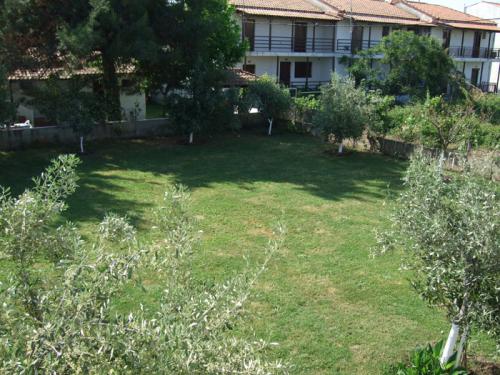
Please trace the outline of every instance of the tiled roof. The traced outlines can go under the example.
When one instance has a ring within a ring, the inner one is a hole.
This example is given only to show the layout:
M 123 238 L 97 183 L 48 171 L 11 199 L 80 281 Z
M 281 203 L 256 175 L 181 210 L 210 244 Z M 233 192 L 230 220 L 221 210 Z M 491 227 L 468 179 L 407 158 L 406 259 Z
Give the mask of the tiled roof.
M 76 76 L 86 76 L 97 75 L 101 72 L 99 68 L 91 67 L 86 67 L 70 71 L 64 68 L 49 68 L 27 69 L 19 69 L 15 70 L 8 75 L 8 80 L 12 81 L 33 80 L 44 80 L 48 79 L 52 76 L 56 76 L 60 79 L 69 79 Z M 136 68 L 132 65 L 123 65 L 117 69 L 117 73 L 122 75 L 133 74 Z
M 230 4 L 235 5 L 238 11 L 245 14 L 257 16 L 267 16 L 291 18 L 317 19 L 322 20 L 329 20 L 333 21 L 342 19 L 332 11 L 330 12 L 315 5 L 307 0 L 229 0 Z
M 360 15 L 382 17 L 388 17 L 413 20 L 418 20 L 418 17 L 383 0 L 351 0 L 328 0 L 321 0 L 325 3 L 348 14 L 351 14 L 351 8 L 353 16 Z M 352 2 L 352 8 L 350 7 Z
M 232 68 L 227 71 L 226 76 L 225 86 L 230 87 L 243 87 L 248 86 L 249 83 L 256 80 L 258 77 L 254 74 L 247 72 L 242 69 Z

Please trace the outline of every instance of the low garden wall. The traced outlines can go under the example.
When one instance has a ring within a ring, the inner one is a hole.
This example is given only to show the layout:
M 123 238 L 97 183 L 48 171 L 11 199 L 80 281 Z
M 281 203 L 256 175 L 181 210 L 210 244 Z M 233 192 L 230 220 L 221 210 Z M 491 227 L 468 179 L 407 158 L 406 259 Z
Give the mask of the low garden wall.
M 77 143 L 78 137 L 70 126 L 47 126 L 49 127 L 9 129 L 0 129 L 0 150 L 16 150 L 41 145 L 61 145 Z M 145 138 L 159 136 L 167 136 L 173 134 L 173 128 L 167 119 L 152 119 L 132 122 L 113 122 L 102 125 L 96 125 L 86 139 L 91 140 L 119 139 L 136 138 Z
M 483 176 L 499 181 L 500 179 L 500 152 L 496 151 L 491 151 L 475 150 L 470 152 L 466 156 L 457 152 L 447 152 L 444 156 L 444 166 L 446 169 L 459 171 L 463 169 L 466 160 L 474 172 Z M 441 150 L 437 149 L 427 148 L 420 145 L 394 140 L 383 138 L 377 138 L 379 151 L 384 154 L 390 156 L 405 159 L 409 159 L 413 153 L 421 151 L 425 154 L 432 157 L 437 158 L 441 158 Z

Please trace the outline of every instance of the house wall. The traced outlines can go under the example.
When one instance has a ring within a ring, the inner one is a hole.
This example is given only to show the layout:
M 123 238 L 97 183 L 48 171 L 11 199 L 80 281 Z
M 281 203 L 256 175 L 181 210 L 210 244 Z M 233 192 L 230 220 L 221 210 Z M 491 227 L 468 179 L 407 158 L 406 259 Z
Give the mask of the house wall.
M 38 125 L 36 120 L 45 116 L 37 109 L 35 103 L 30 103 L 34 98 L 25 93 L 34 88 L 38 88 L 43 87 L 44 81 L 34 81 L 15 81 L 11 82 L 12 95 L 15 102 L 20 103 L 17 109 L 17 122 L 26 119 L 30 121 L 34 126 Z M 136 114 L 135 119 L 142 120 L 146 118 L 146 101 L 145 94 L 141 92 L 133 93 L 127 91 L 121 90 L 120 97 L 120 103 L 126 119 L 131 119 L 132 113 Z M 91 87 L 83 89 L 86 91 L 92 91 Z

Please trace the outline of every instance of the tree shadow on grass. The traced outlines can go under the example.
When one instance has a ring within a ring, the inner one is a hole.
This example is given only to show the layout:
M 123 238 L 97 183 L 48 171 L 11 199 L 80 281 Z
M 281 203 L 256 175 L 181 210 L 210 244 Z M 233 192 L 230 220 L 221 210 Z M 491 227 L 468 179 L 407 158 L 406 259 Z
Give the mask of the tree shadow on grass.
M 366 153 L 357 153 L 341 158 L 324 153 L 324 148 L 317 139 L 306 136 L 288 134 L 269 137 L 244 134 L 240 136 L 226 135 L 215 138 L 206 144 L 195 146 L 178 146 L 160 139 L 152 140 L 122 141 L 93 143 L 91 147 L 93 151 L 82 158 L 83 162 L 79 169 L 80 189 L 69 201 L 71 209 L 67 219 L 74 220 L 99 220 L 105 212 L 111 211 L 124 214 L 139 212 L 152 205 L 149 196 L 139 199 L 127 193 L 137 184 L 141 184 L 141 195 L 157 194 L 164 179 L 166 187 L 168 182 L 180 183 L 193 190 L 209 187 L 215 184 L 231 184 L 248 191 L 254 190 L 257 183 L 290 183 L 294 188 L 325 199 L 335 201 L 347 198 L 362 201 L 386 198 L 387 185 L 398 189 L 405 163 L 377 155 Z M 51 160 L 66 149 L 35 149 L 30 150 L 0 154 L 0 185 L 12 187 L 14 193 L 18 193 L 30 184 L 31 177 L 39 174 Z M 153 177 L 144 180 L 144 173 Z

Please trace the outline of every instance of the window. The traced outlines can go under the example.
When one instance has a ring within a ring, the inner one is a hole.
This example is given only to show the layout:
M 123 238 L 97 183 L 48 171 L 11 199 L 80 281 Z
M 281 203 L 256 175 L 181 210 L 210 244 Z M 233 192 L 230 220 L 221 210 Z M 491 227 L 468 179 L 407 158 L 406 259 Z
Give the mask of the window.
M 389 35 L 390 33 L 390 26 L 383 26 L 382 33 L 382 37 L 385 37 Z
M 255 47 L 255 20 L 253 19 L 244 19 L 243 24 L 243 39 L 247 40 L 249 47 L 250 51 L 254 51 Z
M 310 62 L 295 62 L 295 78 L 311 78 L 312 74 L 312 63 Z
M 243 70 L 246 72 L 253 74 L 255 74 L 255 70 L 256 68 L 255 64 L 244 64 L 243 66 Z

